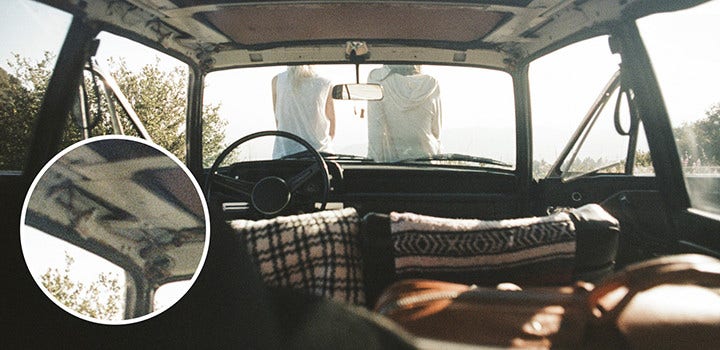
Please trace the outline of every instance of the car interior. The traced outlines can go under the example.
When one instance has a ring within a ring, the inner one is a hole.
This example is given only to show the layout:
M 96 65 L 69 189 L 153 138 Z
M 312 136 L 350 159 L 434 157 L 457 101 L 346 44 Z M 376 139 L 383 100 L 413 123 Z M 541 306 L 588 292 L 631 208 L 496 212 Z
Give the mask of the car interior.
M 0 307 L 11 348 L 104 347 L 401 349 L 406 348 L 712 348 L 720 342 L 720 154 L 717 149 L 720 97 L 712 86 L 720 76 L 717 16 L 720 0 L 494 0 L 404 1 L 12 0 L 0 34 L 16 36 L 0 54 L 0 97 L 5 154 L 0 160 L 0 206 L 5 228 L 2 242 L 5 286 Z M 26 226 L 105 258 L 125 271 L 124 308 L 119 323 L 74 318 L 51 301 L 26 266 Z M 320 102 L 330 124 L 329 142 L 321 147 L 307 133 L 281 128 L 277 77 L 289 77 L 294 67 L 311 67 L 313 79 L 324 83 Z M 48 161 L 74 142 L 110 135 L 157 144 L 186 166 L 192 180 L 153 153 L 107 150 L 99 143 L 54 171 L 43 170 Z M 165 310 L 153 305 L 162 285 L 183 281 L 186 293 Z M 519 323 L 525 338 L 505 334 L 499 318 Z M 393 81 L 416 94 L 412 103 L 401 101 Z M 22 77 L 47 71 L 42 89 Z M 379 158 L 374 151 L 390 143 L 397 154 Z M 46 61 L 21 58 L 41 46 Z M 78 225 L 77 218 L 92 211 L 92 226 Z M 169 199 L 137 203 L 147 192 Z M 296 145 L 293 152 L 277 153 L 279 142 Z M 412 132 L 432 146 L 411 144 Z M 397 123 L 389 116 L 397 111 L 410 115 Z M 27 33 L 13 34 L 13 25 L 27 25 Z M 147 242 L 161 242 L 163 247 L 151 251 Z M 561 312 L 547 306 L 561 299 Z M 624 288 L 625 297 L 612 294 Z

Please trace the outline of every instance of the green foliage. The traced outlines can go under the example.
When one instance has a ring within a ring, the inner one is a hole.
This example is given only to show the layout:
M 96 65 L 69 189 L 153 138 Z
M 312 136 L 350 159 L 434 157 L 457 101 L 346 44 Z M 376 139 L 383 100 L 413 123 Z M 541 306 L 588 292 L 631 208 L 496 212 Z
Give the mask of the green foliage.
M 109 60 L 110 72 L 142 121 L 153 141 L 176 155 L 181 161 L 185 162 L 185 135 L 188 73 L 186 67 L 176 67 L 169 71 L 161 69 L 159 58 L 154 63 L 143 66 L 139 72 L 134 72 L 128 68 L 124 60 Z M 203 110 L 203 154 L 217 154 L 223 149 L 224 133 L 227 123 L 218 116 L 219 105 L 204 105 Z M 123 129 L 130 130 L 130 125 L 126 124 Z
M 110 75 L 115 79 L 155 143 L 165 148 L 177 156 L 181 161 L 185 161 L 185 132 L 188 74 L 186 67 L 177 67 L 169 71 L 162 68 L 159 59 L 142 67 L 138 70 L 131 70 L 123 59 L 110 59 L 108 62 Z M 39 109 L 50 77 L 55 59 L 51 53 L 46 52 L 44 58 L 37 62 L 15 55 L 14 62 L 7 62 L 14 71 L 10 75 L 0 69 L 0 149 L 4 150 L 0 155 L 0 170 L 21 169 L 24 163 L 34 120 Z M 90 120 L 97 119 L 98 102 L 101 113 L 97 126 L 88 132 L 93 136 L 113 133 L 108 104 L 112 103 L 121 118 L 121 124 L 126 134 L 138 136 L 117 101 L 108 102 L 102 95 L 102 85 L 100 100 L 95 93 L 91 76 L 86 73 L 85 82 L 89 102 Z M 223 149 L 225 127 L 227 123 L 218 116 L 219 105 L 206 105 L 203 110 L 204 136 L 204 154 L 211 155 L 219 153 Z M 61 147 L 66 147 L 82 138 L 82 130 L 72 117 L 68 117 Z
M 681 159 L 686 168 L 691 167 L 716 166 L 720 166 L 720 103 L 712 106 L 707 110 L 705 118 L 699 120 L 692 123 L 687 123 L 679 127 L 675 128 L 674 132 Z
M 654 170 L 651 156 L 649 151 L 643 151 L 637 150 L 635 156 L 635 161 L 633 174 L 638 175 L 654 175 Z
M 0 68 L 0 147 L 3 151 L 0 155 L 0 170 L 18 170 L 22 168 L 30 142 L 29 136 L 32 132 L 34 117 L 38 112 L 50 74 L 50 66 L 54 59 L 50 53 L 46 53 L 40 61 L 33 62 L 16 54 L 13 62 L 7 62 L 14 71 L 13 76 Z
M 162 146 L 183 160 L 185 152 L 185 114 L 187 83 L 187 71 L 178 67 L 170 71 L 165 71 L 160 68 L 157 58 L 154 64 L 146 64 L 135 74 L 128 68 L 124 60 L 109 60 L 111 74 L 116 80 L 121 89 L 142 121 L 154 142 Z M 125 129 L 130 129 L 127 124 Z
M 652 159 L 649 151 L 637 151 L 635 157 L 635 166 L 638 167 L 651 167 L 652 165 Z
M 577 159 L 572 167 L 572 171 L 578 173 L 591 172 L 603 167 L 598 173 L 605 173 L 616 174 L 625 172 L 625 160 L 606 168 L 604 167 L 613 163 L 600 158 L 596 159 L 590 158 Z M 644 151 L 638 150 L 636 153 L 633 174 L 638 175 L 650 175 L 654 173 L 651 156 L 649 151 Z M 552 164 L 544 160 L 533 160 L 533 178 L 537 179 L 545 177 L 551 168 Z
M 43 286 L 57 301 L 81 314 L 100 320 L 117 320 L 122 319 L 121 308 L 122 289 L 117 276 L 111 273 L 100 273 L 95 281 L 87 284 L 73 280 L 70 275 L 71 267 L 75 260 L 65 252 L 65 268 L 61 273 L 57 268 L 51 269 L 41 276 L 41 282 Z
M 220 117 L 219 113 L 220 105 L 205 105 L 203 111 L 203 164 L 212 164 L 215 159 L 226 146 L 225 144 L 224 131 L 228 122 Z M 221 133 L 217 131 L 221 129 Z
M 534 160 L 533 163 L 533 169 L 532 167 L 533 174 L 533 178 L 535 179 L 544 178 L 547 174 L 551 167 L 553 165 L 549 163 L 544 159 L 540 160 Z

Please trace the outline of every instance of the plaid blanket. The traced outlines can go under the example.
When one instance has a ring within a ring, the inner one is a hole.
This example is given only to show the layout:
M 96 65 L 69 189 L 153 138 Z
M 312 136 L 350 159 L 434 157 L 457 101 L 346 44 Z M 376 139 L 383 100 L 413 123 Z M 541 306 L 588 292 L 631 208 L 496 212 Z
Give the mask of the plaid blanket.
M 576 240 L 574 223 L 566 212 L 560 212 L 549 216 L 493 221 L 441 218 L 408 213 L 390 213 L 391 237 L 394 249 L 396 274 L 400 278 L 432 278 L 470 283 L 507 281 L 511 279 L 542 283 L 570 281 L 575 258 Z
M 251 257 L 259 268 L 261 276 L 267 285 L 278 287 L 290 287 L 335 300 L 360 305 L 365 302 L 364 283 L 359 239 L 360 231 L 360 220 L 356 211 L 352 207 L 340 210 L 327 211 L 255 221 L 241 220 L 230 221 L 230 224 L 242 239 Z

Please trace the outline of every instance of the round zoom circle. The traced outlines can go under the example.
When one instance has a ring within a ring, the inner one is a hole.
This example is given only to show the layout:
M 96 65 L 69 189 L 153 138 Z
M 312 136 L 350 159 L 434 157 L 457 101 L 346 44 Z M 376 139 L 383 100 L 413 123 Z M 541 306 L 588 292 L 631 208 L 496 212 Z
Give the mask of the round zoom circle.
M 154 144 L 140 139 L 121 136 L 95 137 L 75 144 L 56 155 L 41 171 L 32 184 L 24 202 L 20 232 L 23 253 L 28 269 L 39 286 L 52 301 L 70 314 L 92 322 L 115 325 L 139 322 L 158 314 L 175 304 L 194 283 L 207 255 L 209 236 L 209 218 L 207 206 L 199 186 L 190 172 L 174 155 Z

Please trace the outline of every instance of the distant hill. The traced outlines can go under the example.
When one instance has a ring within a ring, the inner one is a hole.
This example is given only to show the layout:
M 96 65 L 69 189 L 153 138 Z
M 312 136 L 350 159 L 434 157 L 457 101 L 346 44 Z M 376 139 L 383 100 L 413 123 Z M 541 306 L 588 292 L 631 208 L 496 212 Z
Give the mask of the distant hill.
M 441 137 L 441 142 L 442 152 L 447 153 L 458 153 L 482 156 L 496 159 L 507 162 L 514 163 L 515 157 L 515 146 L 514 133 L 511 135 L 512 139 L 508 140 L 506 136 L 501 131 L 491 132 L 475 129 L 455 129 L 443 130 Z M 366 155 L 368 146 L 364 143 L 359 143 L 337 147 L 335 152 L 345 154 Z
M 513 164 L 515 163 L 515 135 L 514 131 L 509 136 L 507 130 L 481 130 L 477 128 L 449 129 L 443 130 L 441 136 L 441 148 L 443 153 L 458 153 L 485 157 L 494 159 Z
M 477 128 L 459 128 L 444 130 L 441 136 L 442 152 L 447 153 L 459 153 L 486 157 L 514 164 L 515 160 L 515 149 L 516 145 L 515 134 L 509 135 L 508 131 L 500 129 L 494 130 L 481 130 Z M 553 163 L 562 151 L 571 136 L 571 132 L 544 128 L 538 128 L 544 135 L 534 135 L 534 160 L 543 160 L 548 163 Z M 595 158 L 612 156 L 616 156 L 617 150 L 613 149 L 626 147 L 627 143 L 624 141 L 609 147 L 608 143 L 622 141 L 611 139 L 598 142 L 589 139 L 584 148 L 583 156 L 587 156 Z M 363 142 L 358 142 L 349 145 L 335 146 L 335 152 L 341 154 L 348 154 L 365 156 L 367 152 L 367 144 Z M 268 144 L 261 150 L 266 153 L 271 152 L 272 144 Z

